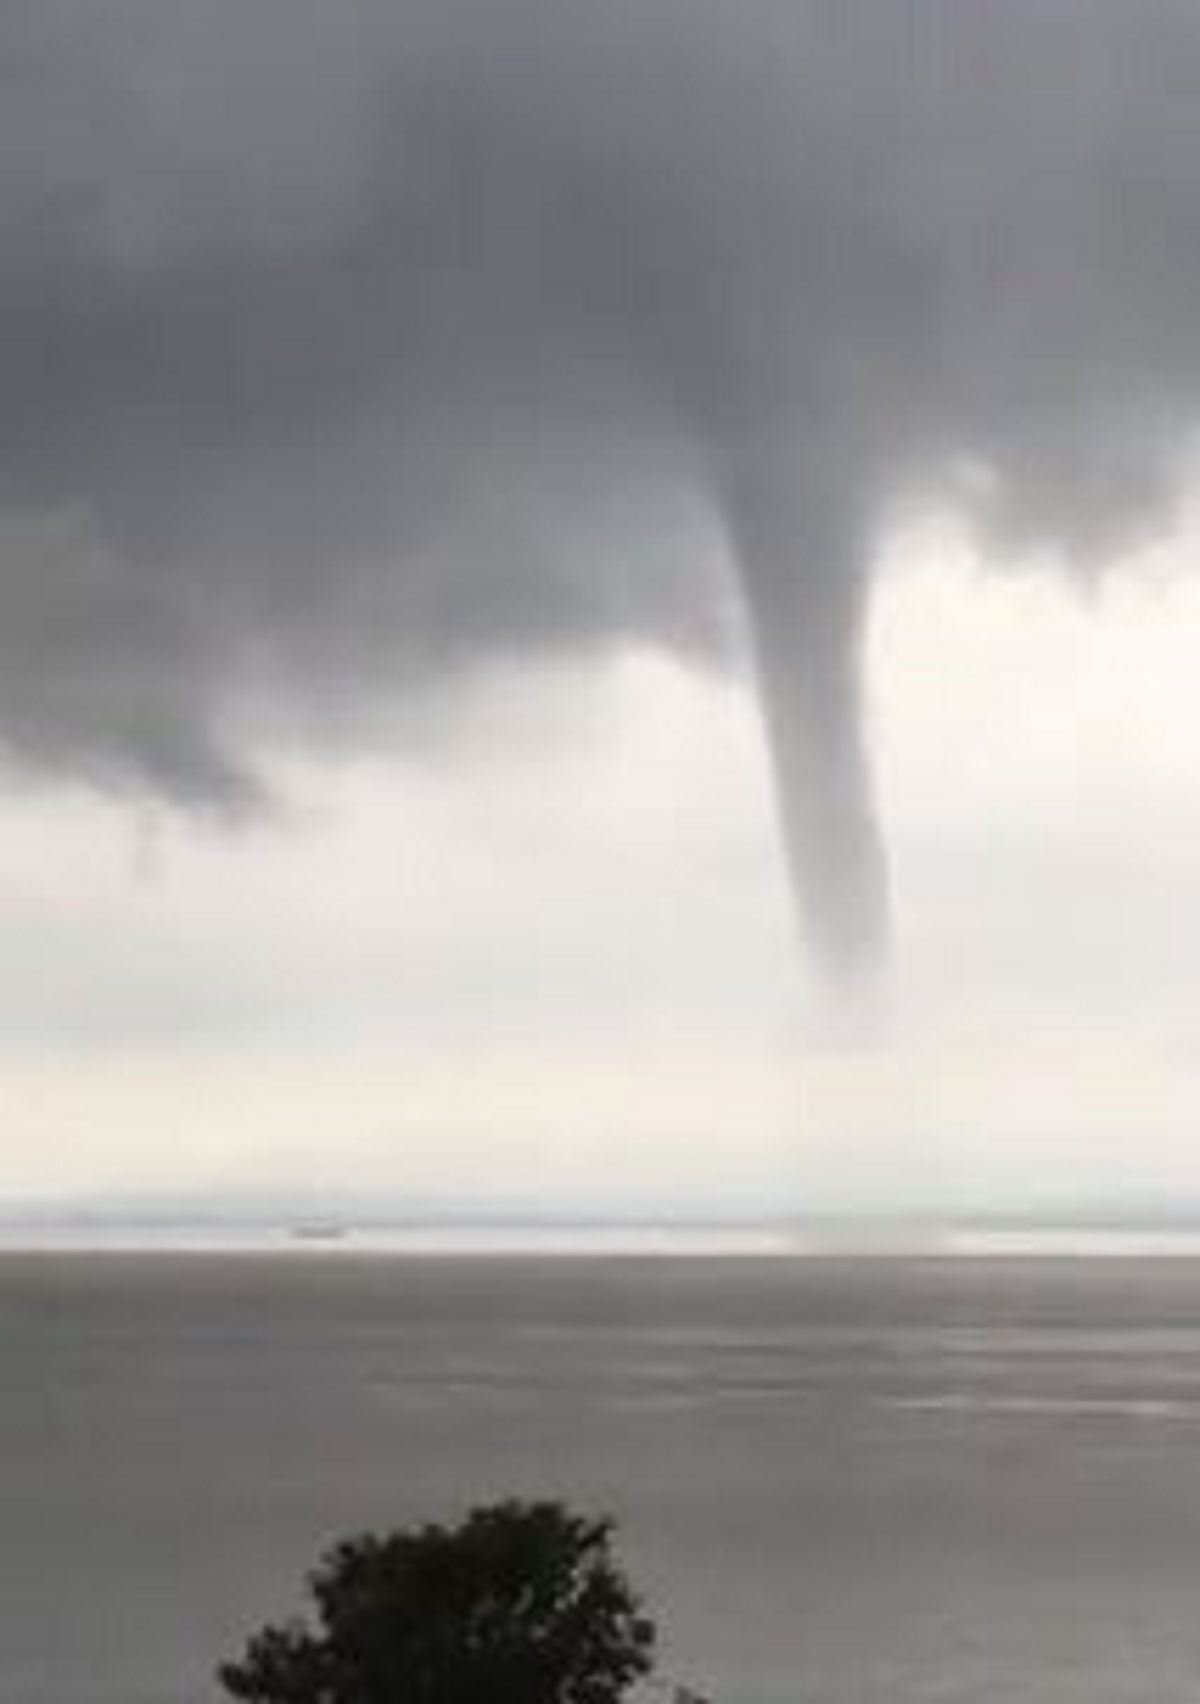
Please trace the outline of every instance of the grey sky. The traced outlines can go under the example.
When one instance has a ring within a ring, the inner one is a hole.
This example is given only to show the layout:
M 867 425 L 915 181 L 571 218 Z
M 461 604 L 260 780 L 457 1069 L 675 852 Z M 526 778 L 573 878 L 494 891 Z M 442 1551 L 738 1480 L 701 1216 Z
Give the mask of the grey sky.
M 875 957 L 886 939 L 889 884 L 860 720 L 859 663 L 875 565 L 903 516 L 928 506 L 971 516 L 985 557 L 1086 575 L 1132 555 L 1169 525 L 1200 389 L 1200 125 L 1200 17 L 1177 0 L 486 0 L 234 5 L 222 0 L 44 0 L 7 7 L 0 29 L 0 734 L 13 768 L 9 814 L 42 811 L 23 787 L 83 782 L 126 801 L 173 801 L 207 846 L 205 817 L 288 808 L 288 765 L 335 780 L 375 756 L 457 774 L 513 774 L 504 732 L 480 733 L 515 672 L 528 675 L 521 746 L 531 755 L 623 656 L 700 664 L 699 694 L 734 694 L 752 652 L 808 939 L 836 967 Z M 68 969 L 37 934 L 29 946 L 55 1012 Z M 91 995 L 79 1025 L 98 1034 L 121 1023 L 122 998 Z M 478 995 L 474 971 L 443 974 L 446 1007 L 457 1011 Z M 387 883 L 373 889 L 373 940 L 389 938 Z M 261 841 L 233 838 L 221 855 L 253 861 Z M 543 704 L 540 670 L 562 671 Z M 453 885 L 428 906 L 454 913 Z
M 232 833 L 172 815 L 144 819 L 82 791 L 10 794 L 0 814 L 0 1105 L 4 1186 L 11 1195 L 139 1188 L 360 1189 L 398 1203 L 447 1194 L 470 1208 L 506 1197 L 556 1208 L 985 1205 L 998 1209 L 1200 1199 L 1195 960 L 1200 740 L 1200 583 L 1190 573 L 1200 529 L 1191 524 L 1089 602 L 1051 573 L 995 576 L 945 519 L 914 524 L 892 547 L 869 646 L 873 741 L 894 851 L 897 924 L 890 1025 L 872 1037 L 839 1036 L 794 951 L 755 704 L 745 689 L 640 653 L 611 670 L 523 675 L 486 695 L 487 721 L 414 761 L 311 762 L 276 750 L 272 776 L 293 803 L 290 820 Z

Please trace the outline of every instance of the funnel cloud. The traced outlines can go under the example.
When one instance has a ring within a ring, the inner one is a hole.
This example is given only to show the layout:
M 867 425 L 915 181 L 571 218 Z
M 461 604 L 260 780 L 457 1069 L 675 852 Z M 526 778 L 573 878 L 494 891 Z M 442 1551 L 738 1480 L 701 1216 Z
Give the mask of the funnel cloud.
M 272 731 L 310 741 L 394 742 L 470 676 L 539 654 L 653 643 L 719 661 L 710 584 L 662 543 L 675 502 L 700 495 L 723 534 L 747 607 L 795 886 L 810 940 L 832 969 L 854 971 L 877 961 L 886 941 L 886 879 L 859 711 L 859 644 L 875 546 L 894 506 L 913 494 L 963 494 L 995 542 L 1046 540 L 1086 569 L 1159 519 L 1179 477 L 1200 396 L 1200 12 L 1185 0 L 429 0 L 13 0 L 0 24 L 0 739 L 15 766 L 233 811 L 264 804 L 259 754 Z

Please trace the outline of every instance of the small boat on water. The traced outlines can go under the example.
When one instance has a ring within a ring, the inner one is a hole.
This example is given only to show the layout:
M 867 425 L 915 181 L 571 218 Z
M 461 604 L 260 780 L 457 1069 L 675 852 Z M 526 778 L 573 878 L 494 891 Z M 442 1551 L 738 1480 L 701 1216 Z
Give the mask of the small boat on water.
M 325 1243 L 334 1242 L 344 1239 L 348 1233 L 346 1226 L 332 1221 L 313 1221 L 292 1225 L 290 1233 L 292 1240 L 313 1243 Z

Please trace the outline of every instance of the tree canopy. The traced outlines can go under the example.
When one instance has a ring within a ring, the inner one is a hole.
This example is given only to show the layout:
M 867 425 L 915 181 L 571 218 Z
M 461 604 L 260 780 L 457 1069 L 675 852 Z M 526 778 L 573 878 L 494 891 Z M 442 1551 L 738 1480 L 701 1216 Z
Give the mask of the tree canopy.
M 251 1638 L 243 1654 L 217 1671 L 226 1694 L 247 1704 L 614 1704 L 653 1667 L 655 1632 L 611 1552 L 612 1522 L 576 1515 L 559 1503 L 507 1501 L 474 1509 L 457 1527 L 432 1524 L 384 1535 L 364 1534 L 339 1543 L 324 1557 L 308 1581 L 316 1619 L 268 1626 Z

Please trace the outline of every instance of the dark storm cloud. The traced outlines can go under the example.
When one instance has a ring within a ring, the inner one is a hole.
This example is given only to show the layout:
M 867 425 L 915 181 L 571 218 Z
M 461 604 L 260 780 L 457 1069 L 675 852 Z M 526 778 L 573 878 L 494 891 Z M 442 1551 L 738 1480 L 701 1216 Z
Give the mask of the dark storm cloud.
M 856 647 L 871 544 L 896 499 L 973 475 L 995 533 L 1051 537 L 1088 563 L 1159 512 L 1200 395 L 1200 16 L 1186 0 L 342 0 L 10 0 L 0 15 L 0 735 L 19 761 L 231 806 L 255 802 L 255 728 L 286 713 L 307 728 L 402 729 L 404 706 L 466 672 L 546 648 L 706 644 L 710 587 L 662 545 L 674 501 L 699 490 L 731 543 L 751 619 L 794 865 L 813 934 L 834 961 L 868 958 L 884 933 L 884 878 L 858 725 Z

